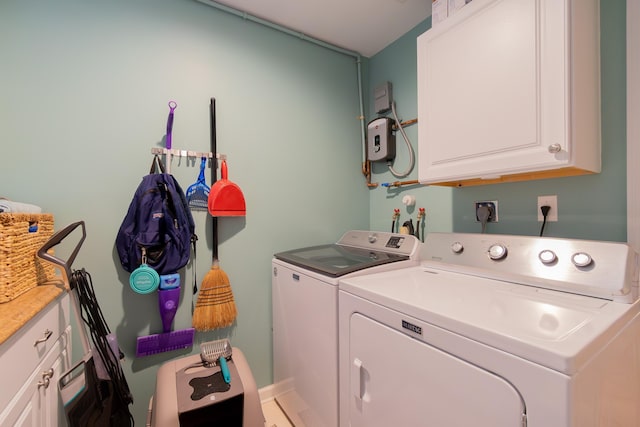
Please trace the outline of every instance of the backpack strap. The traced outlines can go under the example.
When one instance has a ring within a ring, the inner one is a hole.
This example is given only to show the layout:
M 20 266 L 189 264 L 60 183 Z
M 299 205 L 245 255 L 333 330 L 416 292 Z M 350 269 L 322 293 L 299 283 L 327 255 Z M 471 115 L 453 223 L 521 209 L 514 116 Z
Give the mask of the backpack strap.
M 174 225 L 173 223 L 174 228 L 178 228 L 178 216 L 176 207 L 172 192 L 167 188 L 167 183 L 158 183 L 158 187 L 162 194 L 164 199 L 166 208 L 168 209 L 170 213 L 172 218 L 174 218 Z
M 192 277 L 193 281 L 192 294 L 192 302 L 191 311 L 193 315 L 195 306 L 195 296 L 198 291 L 196 276 L 197 268 L 196 243 L 198 239 L 197 235 L 195 233 L 191 235 L 192 251 L 193 256 L 192 259 Z
M 154 155 L 154 158 L 151 165 L 149 174 L 161 173 L 165 173 L 165 168 L 163 163 L 158 154 Z

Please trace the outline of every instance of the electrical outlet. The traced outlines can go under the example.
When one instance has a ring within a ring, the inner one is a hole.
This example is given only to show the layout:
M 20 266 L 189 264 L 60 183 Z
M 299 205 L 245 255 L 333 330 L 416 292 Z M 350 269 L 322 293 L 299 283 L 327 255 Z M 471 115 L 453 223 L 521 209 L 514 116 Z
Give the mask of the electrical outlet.
M 492 201 L 478 201 L 474 202 L 475 209 L 474 210 L 474 214 L 476 218 L 476 222 L 480 222 L 479 217 L 478 219 L 477 212 L 478 208 L 482 206 L 486 206 L 490 208 L 491 213 L 488 219 L 488 222 L 498 222 L 498 200 Z
M 548 195 L 546 196 L 538 196 L 537 209 L 537 216 L 538 222 L 543 222 L 544 218 L 541 211 L 541 206 L 550 206 L 549 212 L 547 216 L 547 222 L 558 222 L 558 210 L 557 195 Z

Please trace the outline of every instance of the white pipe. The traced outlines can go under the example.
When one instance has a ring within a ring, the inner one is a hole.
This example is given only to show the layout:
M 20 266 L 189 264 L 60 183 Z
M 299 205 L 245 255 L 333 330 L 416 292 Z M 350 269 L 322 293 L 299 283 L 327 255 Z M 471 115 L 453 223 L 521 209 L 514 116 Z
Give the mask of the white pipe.
M 627 101 L 626 109 L 627 119 L 627 241 L 636 251 L 640 251 L 640 196 L 636 188 L 640 182 L 640 172 L 637 167 L 637 160 L 640 153 L 640 126 L 636 118 L 640 112 L 640 64 L 640 30 L 635 26 L 638 18 L 640 18 L 640 6 L 637 1 L 627 1 L 626 16 L 626 27 Z
M 356 59 L 357 67 L 358 97 L 359 95 L 359 106 L 360 114 L 358 118 L 360 121 L 361 141 L 362 143 L 362 161 L 363 163 L 367 161 L 366 154 L 366 142 L 365 127 L 364 118 L 365 120 L 364 112 L 362 82 L 361 57 L 359 54 Z
M 361 55 L 357 52 L 348 50 L 328 43 L 324 41 L 308 36 L 305 34 L 286 27 L 249 14 L 243 11 L 224 5 L 212 0 L 195 0 L 197 1 L 249 21 L 260 24 L 267 27 L 295 37 L 339 53 L 355 58 L 357 69 L 357 76 L 360 116 L 359 114 L 362 148 L 362 154 L 363 162 L 366 161 L 364 111 L 362 84 Z

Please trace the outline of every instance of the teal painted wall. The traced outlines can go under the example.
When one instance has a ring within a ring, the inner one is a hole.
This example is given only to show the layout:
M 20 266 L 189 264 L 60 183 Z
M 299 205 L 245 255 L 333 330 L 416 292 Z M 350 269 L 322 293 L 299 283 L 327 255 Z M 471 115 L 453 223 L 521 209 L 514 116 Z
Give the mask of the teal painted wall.
M 208 152 L 209 142 L 208 101 L 214 95 L 218 108 L 218 149 L 229 156 L 230 178 L 241 187 L 247 200 L 247 218 L 222 218 L 219 223 L 221 265 L 230 277 L 239 311 L 237 322 L 231 329 L 196 335 L 199 342 L 227 336 L 245 352 L 260 387 L 272 382 L 270 260 L 275 251 L 334 241 L 347 229 L 389 230 L 394 207 L 401 209 L 401 222 L 416 217 L 418 206 L 427 208 L 427 231 L 480 231 L 480 226 L 472 221 L 474 199 L 499 199 L 500 223 L 489 225 L 489 233 L 537 234 L 536 196 L 558 193 L 560 222 L 547 225 L 547 235 L 614 240 L 626 240 L 625 158 L 624 1 L 614 0 L 602 7 L 603 172 L 598 175 L 458 189 L 412 186 L 399 189 L 367 188 L 362 174 L 357 79 L 354 59 L 226 14 L 197 2 L 170 0 L 151 2 L 105 2 L 10 0 L 0 5 L 0 44 L 4 64 L 0 79 L 0 129 L 3 135 L 0 163 L 0 196 L 35 203 L 55 214 L 58 229 L 78 219 L 87 222 L 88 238 L 74 266 L 91 272 L 101 306 L 127 357 L 124 367 L 136 400 L 134 408 L 137 423 L 142 425 L 159 364 L 186 353 L 168 353 L 135 360 L 135 337 L 161 330 L 154 297 L 134 294 L 128 287 L 128 276 L 119 266 L 113 246 L 116 233 L 137 185 L 150 166 L 150 148 L 162 145 L 170 98 L 178 102 L 174 130 L 174 147 Z M 415 38 L 431 26 L 430 18 L 362 65 L 367 111 L 373 111 L 370 93 L 382 81 L 392 81 L 399 116 L 403 121 L 417 118 Z M 200 281 L 210 266 L 211 228 L 206 213 L 195 213 L 199 240 L 196 276 Z M 171 170 L 185 188 L 196 179 L 198 164 L 174 160 Z M 190 293 L 185 291 L 174 329 L 190 326 Z M 373 164 L 373 183 L 396 182 L 384 164 Z M 395 170 L 403 171 L 409 163 L 404 142 L 399 134 Z M 407 193 L 416 196 L 416 207 L 406 209 L 400 201 Z M 417 149 L 417 124 L 406 128 L 408 137 Z M 400 181 L 417 179 L 417 168 Z M 187 268 L 182 281 L 191 281 L 192 268 Z
M 499 222 L 487 225 L 487 233 L 534 235 L 539 234 L 541 223 L 537 222 L 537 196 L 557 194 L 559 222 L 547 223 L 544 236 L 593 239 L 598 240 L 626 241 L 626 124 L 625 23 L 626 13 L 624 0 L 601 2 L 601 71 L 602 115 L 602 174 L 452 189 L 428 187 L 413 187 L 391 190 L 380 188 L 370 190 L 371 228 L 390 228 L 392 208 L 402 208 L 402 221 L 416 215 L 401 205 L 402 195 L 415 194 L 417 201 L 416 207 L 423 206 L 427 211 L 427 229 L 431 231 L 481 232 L 480 224 L 475 221 L 474 200 L 499 200 Z M 400 120 L 416 118 L 416 37 L 430 27 L 429 18 L 391 45 L 370 59 L 369 93 L 373 93 L 374 87 L 385 80 L 392 82 Z M 407 163 L 405 145 L 398 132 L 396 137 L 398 153 L 395 169 L 401 172 Z M 371 181 L 385 182 L 397 180 L 386 170 L 386 164 L 374 165 L 375 174 Z M 417 126 L 412 126 L 406 131 L 417 148 Z M 410 176 L 402 180 L 416 179 L 418 172 L 414 169 Z M 369 111 L 373 111 L 373 102 L 369 101 Z M 368 121 L 375 116 L 368 114 Z
M 88 237 L 74 265 L 91 273 L 100 305 L 125 354 L 125 372 L 135 398 L 134 411 L 137 425 L 143 425 L 159 364 L 187 353 L 175 352 L 135 359 L 135 337 L 162 331 L 155 295 L 137 295 L 128 286 L 128 275 L 121 269 L 114 248 L 115 236 L 137 185 L 151 164 L 150 148 L 163 145 L 169 100 L 177 101 L 173 135 L 173 148 L 209 151 L 209 97 L 217 98 L 218 151 L 228 155 L 229 178 L 242 188 L 247 202 L 246 218 L 219 218 L 220 266 L 229 275 L 239 313 L 236 324 L 231 329 L 198 334 L 193 353 L 199 353 L 198 343 L 229 336 L 233 345 L 244 350 L 259 387 L 272 383 L 271 312 L 271 254 L 282 250 L 336 241 L 345 230 L 369 228 L 368 193 L 361 174 L 360 124 L 356 64 L 354 59 L 192 1 L 169 0 L 132 2 L 123 0 L 105 2 L 12 0 L 0 4 L 0 50 L 4 54 L 0 79 L 0 128 L 2 135 L 0 162 L 0 196 L 36 204 L 55 214 L 57 230 L 76 220 L 85 220 Z M 196 278 L 200 282 L 211 265 L 211 223 L 206 212 L 195 212 L 198 240 Z M 199 164 L 173 159 L 172 171 L 184 188 L 196 180 Z M 174 330 L 191 326 L 191 287 L 185 286 Z M 191 282 L 193 268 L 185 270 L 182 282 Z
M 403 187 L 382 187 L 382 183 L 417 180 L 417 164 L 418 124 L 405 126 L 405 132 L 416 152 L 416 164 L 408 176 L 401 178 L 395 177 L 389 170 L 385 162 L 376 162 L 372 164 L 372 182 L 380 185 L 369 189 L 370 199 L 371 229 L 391 231 L 393 209 L 400 209 L 400 223 L 411 220 L 416 224 L 418 209 L 423 206 L 426 210 L 425 231 L 451 232 L 453 228 L 452 215 L 452 192 L 449 188 L 414 185 Z M 372 95 L 375 87 L 386 81 L 391 82 L 398 118 L 403 122 L 417 118 L 417 71 L 416 38 L 430 27 L 431 18 L 429 18 L 379 53 L 369 59 L 369 96 L 367 123 L 375 118 Z M 396 132 L 396 158 L 392 166 L 396 172 L 401 173 L 407 170 L 410 164 L 407 146 L 400 132 Z M 414 207 L 408 207 L 402 204 L 403 195 L 413 195 L 417 199 Z M 391 111 L 386 116 L 393 117 Z

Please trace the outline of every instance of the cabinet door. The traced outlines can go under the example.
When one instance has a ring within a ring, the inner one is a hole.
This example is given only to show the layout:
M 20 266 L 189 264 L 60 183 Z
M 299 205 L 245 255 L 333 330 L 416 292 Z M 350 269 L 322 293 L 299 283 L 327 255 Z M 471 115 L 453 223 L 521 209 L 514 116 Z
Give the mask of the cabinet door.
M 38 399 L 39 391 L 32 388 L 30 388 L 26 391 L 31 395 L 22 395 L 25 397 L 23 405 L 13 406 L 7 409 L 7 417 L 2 421 L 0 423 L 3 427 L 15 426 L 16 427 L 39 427 L 40 425 L 39 412 L 37 408 Z
M 598 32 L 592 21 L 597 19 L 597 1 L 579 0 L 574 5 L 568 0 L 474 0 L 438 26 L 418 38 L 419 148 L 419 178 L 422 183 L 436 183 L 468 179 L 494 179 L 502 176 L 564 168 L 579 168 L 594 172 L 599 170 L 599 84 L 597 68 L 598 48 L 591 35 Z M 571 19 L 572 14 L 584 21 L 574 27 L 590 26 L 590 31 L 572 32 Z M 585 132 L 581 135 L 578 148 L 574 132 Z M 578 151 L 584 149 L 586 154 L 581 156 Z
M 53 427 L 66 426 L 67 424 L 58 389 L 58 381 L 61 374 L 70 367 L 70 346 L 71 328 L 69 325 L 64 334 L 59 338 L 50 351 L 32 373 L 7 406 L 0 414 L 0 427 L 18 426 L 27 427 Z
M 32 374 L 34 369 L 40 364 L 53 348 L 58 348 L 58 352 L 60 351 L 58 339 L 64 332 L 70 321 L 69 316 L 69 294 L 65 292 L 60 298 L 52 302 L 36 315 L 18 331 L 0 345 L 0 376 L 3 380 L 3 387 L 0 387 L 0 408 L 6 407 L 15 396 L 17 391 L 28 379 Z
M 350 319 L 349 351 L 352 371 L 343 374 L 350 375 L 350 393 L 348 397 L 349 424 L 353 427 L 430 426 L 465 427 L 470 426 L 511 427 L 523 425 L 524 404 L 518 392 L 510 383 L 490 372 L 406 335 L 359 314 L 353 314 Z
M 59 380 L 62 373 L 67 371 L 70 367 L 70 348 L 66 347 L 55 360 L 49 369 L 52 374 L 48 388 L 41 388 L 41 418 L 43 427 L 60 427 L 68 425 L 58 387 Z M 67 335 L 70 336 L 70 326 Z

